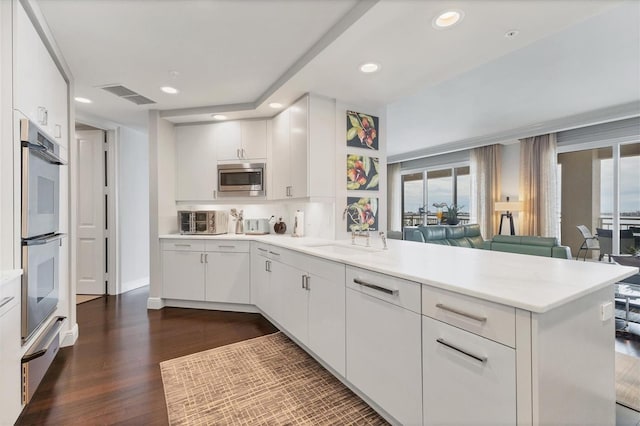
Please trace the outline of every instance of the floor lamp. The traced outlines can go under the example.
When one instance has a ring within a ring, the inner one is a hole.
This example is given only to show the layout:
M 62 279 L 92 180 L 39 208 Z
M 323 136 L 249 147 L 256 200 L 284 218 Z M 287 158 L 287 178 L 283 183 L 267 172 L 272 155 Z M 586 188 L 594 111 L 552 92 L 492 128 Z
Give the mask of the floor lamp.
M 495 212 L 502 212 L 500 221 L 499 230 L 499 234 L 503 233 L 502 232 L 502 227 L 505 217 L 509 219 L 510 225 L 510 235 L 515 235 L 515 230 L 513 218 L 513 211 L 521 211 L 523 208 L 523 202 L 509 202 L 509 197 L 507 197 L 507 202 L 495 202 Z

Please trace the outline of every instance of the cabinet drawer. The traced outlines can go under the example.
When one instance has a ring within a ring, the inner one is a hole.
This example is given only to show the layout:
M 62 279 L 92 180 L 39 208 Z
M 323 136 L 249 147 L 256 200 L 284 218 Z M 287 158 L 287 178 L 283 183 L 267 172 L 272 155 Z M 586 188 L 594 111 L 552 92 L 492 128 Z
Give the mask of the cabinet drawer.
M 379 299 L 410 310 L 419 314 L 421 309 L 420 304 L 421 284 L 374 272 L 369 271 L 353 267 L 347 267 L 346 272 L 346 283 L 347 287 Z
M 228 240 L 222 241 L 206 241 L 206 251 L 213 252 L 229 252 L 248 253 L 250 250 L 250 242 L 246 241 Z
M 162 250 L 181 251 L 205 251 L 205 240 L 192 240 L 176 239 L 174 240 L 162 240 Z
M 422 314 L 460 328 L 470 332 L 515 348 L 515 309 L 511 307 L 431 287 L 424 285 L 422 289 Z
M 252 250 L 252 255 L 256 255 L 267 256 L 269 251 L 271 247 L 270 245 L 263 243 L 256 242 L 252 242 L 251 244 Z
M 269 246 L 267 254 L 267 257 L 275 261 L 278 261 L 288 265 L 297 265 L 303 255 L 290 250 L 285 249 L 277 246 Z
M 444 424 L 461 425 L 481 424 L 490 425 L 516 425 L 516 365 L 515 350 L 506 346 L 427 317 L 423 317 L 422 323 L 423 357 L 423 425 L 440 425 Z

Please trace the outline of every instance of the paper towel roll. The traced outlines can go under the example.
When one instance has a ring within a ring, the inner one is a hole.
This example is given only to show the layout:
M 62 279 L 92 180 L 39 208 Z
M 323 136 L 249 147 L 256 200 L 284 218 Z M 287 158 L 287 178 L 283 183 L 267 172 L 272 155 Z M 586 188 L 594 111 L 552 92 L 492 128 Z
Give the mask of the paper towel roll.
M 294 216 L 294 223 L 292 232 L 292 236 L 295 237 L 303 237 L 304 235 L 304 212 L 297 210 Z

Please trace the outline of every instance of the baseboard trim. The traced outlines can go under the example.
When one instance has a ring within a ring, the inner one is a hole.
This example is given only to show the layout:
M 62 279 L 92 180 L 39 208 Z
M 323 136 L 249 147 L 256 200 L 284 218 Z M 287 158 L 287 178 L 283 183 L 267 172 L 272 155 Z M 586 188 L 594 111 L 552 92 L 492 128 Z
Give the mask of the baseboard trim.
M 164 301 L 162 298 L 153 297 L 149 297 L 147 303 L 147 309 L 157 310 L 161 309 L 165 306 Z
M 148 286 L 150 284 L 150 280 L 149 276 L 148 276 L 138 279 L 125 282 L 122 282 L 120 288 L 120 293 L 124 293 L 144 286 Z
M 71 346 L 75 344 L 77 340 L 79 335 L 79 330 L 78 325 L 76 322 L 71 328 L 71 329 L 66 331 L 61 337 L 60 342 L 60 347 L 64 347 Z
M 250 304 L 222 303 L 218 302 L 190 301 L 171 299 L 162 299 L 165 307 L 174 307 L 196 309 L 216 310 L 236 312 L 253 313 L 258 313 L 262 312 L 254 305 Z

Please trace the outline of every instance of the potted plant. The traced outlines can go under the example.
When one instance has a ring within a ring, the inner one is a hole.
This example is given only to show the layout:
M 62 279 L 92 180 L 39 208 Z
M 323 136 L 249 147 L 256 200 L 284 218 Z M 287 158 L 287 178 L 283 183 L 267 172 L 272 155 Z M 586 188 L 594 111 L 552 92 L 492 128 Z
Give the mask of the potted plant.
M 447 203 L 434 203 L 433 206 L 439 209 L 445 209 L 443 217 L 446 221 L 446 224 L 451 225 L 457 225 L 459 222 L 458 214 L 463 206 L 459 206 L 455 204 L 448 205 Z

